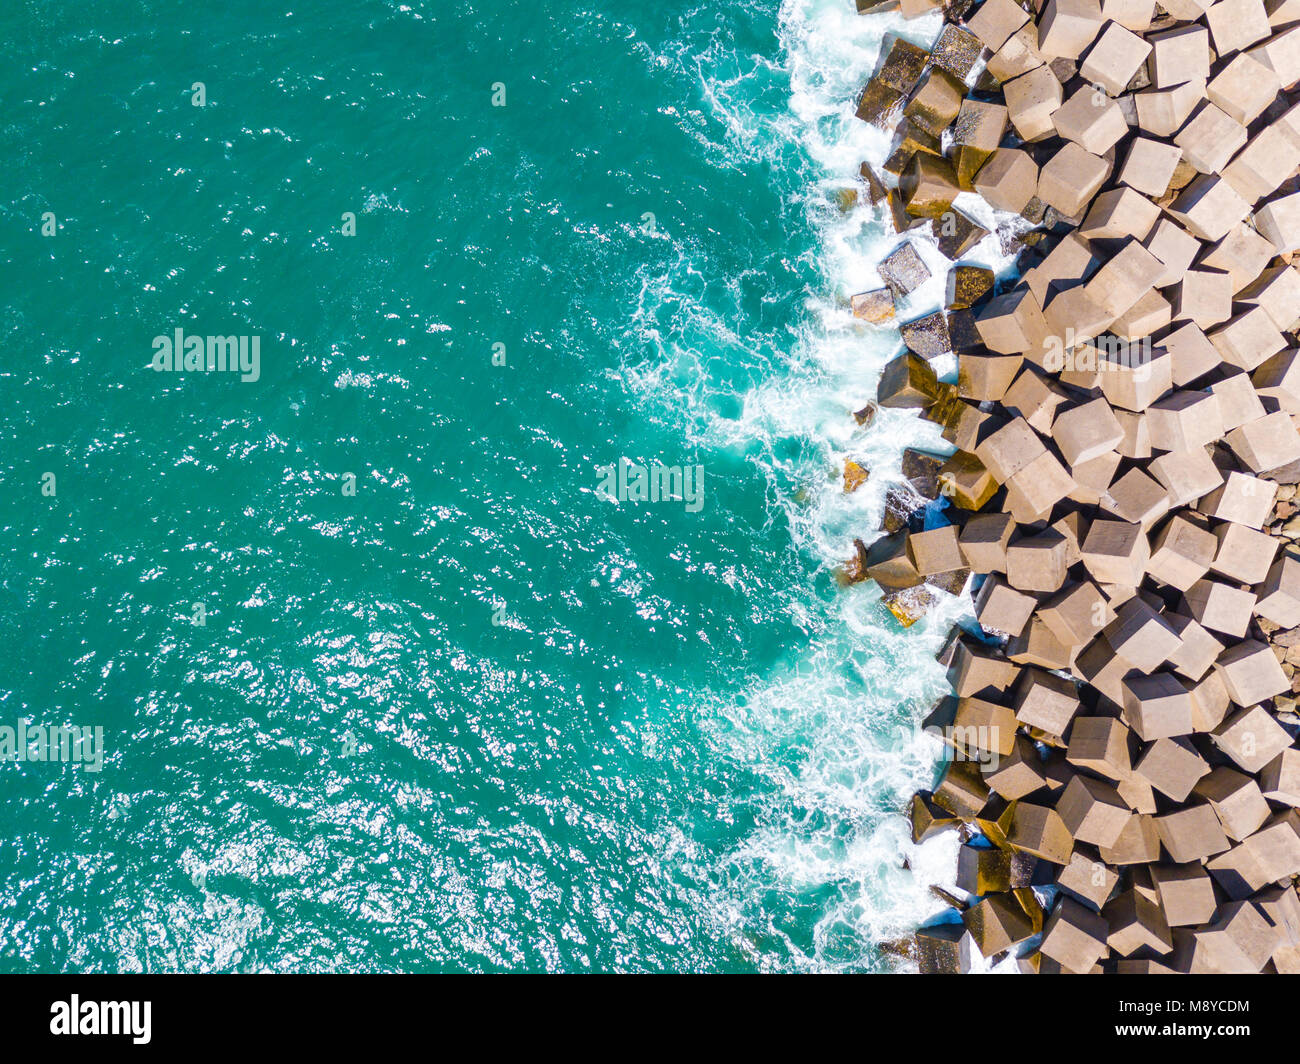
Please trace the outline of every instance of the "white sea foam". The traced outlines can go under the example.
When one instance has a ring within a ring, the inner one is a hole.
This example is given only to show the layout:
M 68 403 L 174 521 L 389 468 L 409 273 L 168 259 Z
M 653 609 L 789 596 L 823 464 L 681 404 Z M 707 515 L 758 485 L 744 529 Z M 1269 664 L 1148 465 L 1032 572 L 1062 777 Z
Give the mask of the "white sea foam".
M 710 62 L 693 62 L 728 139 L 744 159 L 789 160 L 778 148 L 794 139 L 802 148 L 798 174 L 779 174 L 796 192 L 815 237 L 814 266 L 822 281 L 803 306 L 803 325 L 792 347 L 773 356 L 770 374 L 723 415 L 711 399 L 706 360 L 690 342 L 692 334 L 719 348 L 758 355 L 758 342 L 739 334 L 720 312 L 685 296 L 695 266 L 691 247 L 678 247 L 678 261 L 666 270 L 643 274 L 634 316 L 639 339 L 655 355 L 623 370 L 625 383 L 679 423 L 700 447 L 735 447 L 760 461 L 802 552 L 820 561 L 823 573 L 851 555 L 853 538 L 873 539 L 905 447 L 949 453 L 936 427 L 911 411 L 881 410 L 869 430 L 859 428 L 850 413 L 873 397 L 882 367 L 903 348 L 897 328 L 866 325 L 851 316 L 846 297 L 881 284 L 877 264 L 901 241 L 882 211 L 865 201 L 845 213 L 833 203 L 838 189 L 860 188 L 859 167 L 866 160 L 879 167 L 888 153 L 890 136 L 853 116 L 857 96 L 875 66 L 886 34 L 897 33 L 925 46 L 943 25 L 939 16 L 905 22 L 898 14 L 858 16 L 850 0 L 784 0 L 780 18 L 782 56 L 790 88 L 789 112 L 760 131 L 729 57 L 726 78 L 710 84 Z M 750 835 L 720 868 L 716 913 L 742 947 L 754 942 L 754 960 L 765 967 L 834 970 L 892 967 L 874 944 L 901 937 L 947 908 L 928 887 L 953 884 L 958 839 L 953 832 L 914 847 L 904 814 L 912 792 L 933 785 L 941 744 L 918 729 L 921 718 L 948 687 L 935 654 L 952 623 L 970 618 L 970 597 L 946 598 L 929 616 L 905 632 L 881 604 L 879 588 L 861 584 L 830 599 L 809 597 L 815 633 L 782 674 L 762 676 L 738 703 L 710 706 L 702 716 L 715 753 L 764 779 Z M 948 263 L 927 233 L 909 235 L 933 276 L 910 296 L 899 315 L 904 321 L 942 306 Z M 991 235 L 964 257 L 1005 274 L 1012 264 Z M 849 496 L 837 476 L 850 457 L 871 469 L 869 482 Z M 819 914 L 811 940 L 799 936 L 780 916 L 813 906 Z M 974 196 L 957 204 L 991 229 L 992 212 Z M 672 332 L 658 324 L 671 303 Z

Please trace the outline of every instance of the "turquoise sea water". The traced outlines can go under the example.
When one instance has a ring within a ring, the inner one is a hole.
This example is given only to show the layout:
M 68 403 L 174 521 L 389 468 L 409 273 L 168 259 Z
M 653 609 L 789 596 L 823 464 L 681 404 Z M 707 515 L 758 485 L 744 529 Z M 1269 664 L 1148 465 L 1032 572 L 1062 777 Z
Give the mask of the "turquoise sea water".
M 879 136 L 851 119 L 852 98 L 893 21 L 857 18 L 849 0 L 596 0 L 271 3 L 10 3 L 0 13 L 0 280 L 4 289 L 0 360 L 0 722 L 103 726 L 104 766 L 0 763 L 0 970 L 871 970 L 890 966 L 873 947 L 940 906 L 901 865 L 946 861 L 912 851 L 899 810 L 930 774 L 935 747 L 909 729 L 943 683 L 933 658 L 948 615 L 901 634 L 868 588 L 836 592 L 828 567 L 874 527 L 902 446 L 938 439 L 910 416 L 886 412 L 867 434 L 851 421 L 898 337 L 851 326 L 841 300 L 867 277 L 884 235 L 868 209 L 842 214 L 833 203 Z M 174 331 L 260 337 L 261 378 L 153 372 L 151 339 Z M 597 467 L 620 459 L 705 467 L 705 505 L 614 503 L 597 495 Z M 874 466 L 869 486 L 846 498 L 835 477 L 847 455 Z

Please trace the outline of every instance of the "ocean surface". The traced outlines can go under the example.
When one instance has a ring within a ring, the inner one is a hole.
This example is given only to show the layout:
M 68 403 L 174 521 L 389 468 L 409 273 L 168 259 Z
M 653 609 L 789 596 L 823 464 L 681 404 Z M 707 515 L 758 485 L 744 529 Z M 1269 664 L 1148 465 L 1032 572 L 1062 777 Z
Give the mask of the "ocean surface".
M 837 591 L 832 566 L 875 530 L 904 446 L 945 448 L 933 426 L 888 410 L 865 432 L 851 418 L 900 344 L 896 331 L 855 324 L 846 296 L 877 283 L 873 264 L 895 241 L 869 206 L 840 204 L 864 157 L 884 157 L 886 137 L 852 118 L 854 98 L 898 16 L 857 17 L 850 0 L 433 0 L 429 2 L 88 0 L 79 4 L 12 1 L 0 10 L 0 492 L 0 725 L 103 727 L 103 763 L 0 762 L 0 971 L 872 971 L 899 965 L 876 948 L 943 908 L 926 885 L 950 877 L 955 837 L 912 848 L 902 813 L 913 790 L 932 782 L 939 745 L 916 726 L 945 684 L 933 655 L 964 604 L 956 599 L 904 633 L 868 585 Z M 598 470 L 618 461 L 704 468 L 703 507 L 605 498 Z M 259 374 L 155 372 L 155 338 L 185 335 L 258 338 Z M 846 496 L 839 477 L 846 457 L 872 468 L 868 485 Z M 928 44 L 938 18 L 907 23 L 906 36 Z M 942 273 L 914 298 L 920 311 L 941 297 Z

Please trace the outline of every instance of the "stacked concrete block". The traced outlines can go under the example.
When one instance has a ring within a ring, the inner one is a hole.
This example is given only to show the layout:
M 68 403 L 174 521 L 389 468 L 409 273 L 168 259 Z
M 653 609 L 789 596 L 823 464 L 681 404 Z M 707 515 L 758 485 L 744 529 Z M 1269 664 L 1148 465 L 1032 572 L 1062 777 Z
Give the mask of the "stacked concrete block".
M 941 254 L 955 260 L 994 230 L 1005 252 L 1020 251 L 1019 273 L 1000 276 L 966 261 L 949 268 L 941 309 L 915 305 L 930 272 L 913 243 L 903 242 L 880 265 L 882 287 L 852 297 L 853 315 L 876 325 L 902 317 L 905 350 L 884 367 L 877 405 L 921 411 L 958 450 L 902 494 L 888 492 L 880 539 L 857 549 L 852 583 L 875 582 L 903 624 L 925 611 L 905 604 L 972 584 L 978 633 L 950 640 L 941 655 L 954 693 L 927 716 L 954 755 L 933 791 L 912 798 L 913 837 L 920 839 L 965 824 L 958 885 L 970 900 L 916 937 L 922 970 L 964 971 L 971 946 L 990 959 L 1013 951 L 1031 971 L 1300 972 L 1300 430 L 1300 270 L 1300 2 L 1291 0 L 1067 0 L 983 0 L 965 20 L 955 8 L 932 51 L 895 40 L 860 97 L 858 115 L 891 134 L 887 156 L 862 168 L 870 201 L 910 242 L 925 239 L 922 218 Z M 993 223 L 957 198 L 974 192 L 996 212 Z M 1060 888 L 1045 914 L 1028 886 Z M 918 512 L 928 499 L 954 523 Z M 940 370 L 949 354 L 956 354 L 956 379 Z M 908 0 L 905 17 L 934 8 Z

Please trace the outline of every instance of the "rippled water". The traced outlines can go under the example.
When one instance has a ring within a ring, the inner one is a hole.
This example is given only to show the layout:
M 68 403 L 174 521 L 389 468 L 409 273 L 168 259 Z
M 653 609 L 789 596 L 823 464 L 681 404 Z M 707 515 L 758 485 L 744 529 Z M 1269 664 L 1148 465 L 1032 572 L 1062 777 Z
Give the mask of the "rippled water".
M 888 967 L 873 945 L 940 907 L 924 888 L 952 859 L 951 840 L 913 852 L 899 810 L 931 776 L 935 746 L 912 727 L 944 682 L 932 656 L 958 603 L 904 635 L 867 587 L 837 593 L 828 568 L 873 527 L 903 446 L 941 444 L 933 427 L 889 411 L 865 434 L 852 421 L 898 337 L 852 325 L 842 298 L 866 284 L 887 237 L 868 209 L 842 214 L 833 201 L 882 136 L 852 119 L 852 101 L 895 17 L 858 18 L 848 0 L 623 0 L 229 3 L 12 3 L 0 13 L 2 355 L 0 398 L 0 721 L 103 726 L 104 766 L 0 764 L 0 968 L 7 970 L 858 970 Z M 152 372 L 152 338 L 186 333 L 261 336 L 261 379 Z M 596 494 L 597 467 L 621 458 L 705 467 L 705 505 L 614 503 Z M 868 486 L 845 497 L 836 475 L 848 455 L 874 467 Z M 927 41 L 939 27 L 923 19 L 906 32 Z

